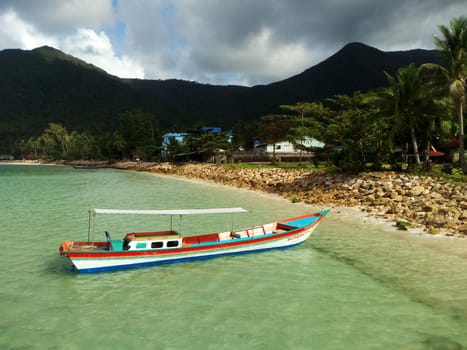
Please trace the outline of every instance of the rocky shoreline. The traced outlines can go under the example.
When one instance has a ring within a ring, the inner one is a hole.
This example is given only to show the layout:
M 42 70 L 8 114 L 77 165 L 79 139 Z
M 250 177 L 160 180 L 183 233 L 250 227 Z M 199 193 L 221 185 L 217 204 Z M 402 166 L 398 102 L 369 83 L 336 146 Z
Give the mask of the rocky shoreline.
M 414 228 L 423 230 L 428 233 L 467 238 L 467 186 L 455 185 L 431 177 L 389 172 L 375 172 L 352 175 L 346 174 L 328 174 L 323 172 L 297 169 L 263 168 L 234 169 L 210 164 L 189 164 L 179 165 L 167 163 L 119 162 L 111 165 L 114 168 L 147 172 L 213 181 L 220 184 L 278 194 L 294 202 L 302 202 L 314 205 L 358 207 L 370 216 L 393 222 L 401 229 Z

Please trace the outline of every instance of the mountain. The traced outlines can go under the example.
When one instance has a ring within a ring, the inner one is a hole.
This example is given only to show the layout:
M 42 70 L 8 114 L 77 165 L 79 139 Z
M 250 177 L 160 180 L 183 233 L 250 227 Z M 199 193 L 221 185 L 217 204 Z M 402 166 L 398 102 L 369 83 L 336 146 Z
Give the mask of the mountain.
M 129 84 L 116 77 L 111 76 L 104 71 L 55 49 L 48 47 L 42 47 L 31 51 L 13 50 L 5 50 L 0 53 L 0 94 L 2 103 L 0 105 L 0 139 L 11 139 L 40 134 L 49 122 L 61 122 L 70 128 L 87 128 L 97 120 L 100 125 L 111 124 L 113 115 L 122 109 L 126 108 L 132 101 L 126 97 L 132 94 Z
M 322 100 L 338 93 L 351 93 L 357 90 L 365 91 L 386 85 L 384 70 L 392 74 L 399 68 L 413 62 L 417 65 L 428 62 L 439 63 L 440 57 L 436 51 L 418 50 L 387 52 L 359 43 L 350 43 L 324 61 L 290 78 L 269 84 L 251 87 L 231 86 L 218 86 L 180 80 L 154 80 L 120 79 L 90 64 L 50 47 L 42 47 L 28 51 L 13 49 L 0 51 L 0 154 L 2 145 L 11 144 L 14 140 L 40 134 L 50 122 L 60 122 L 71 131 L 89 129 L 97 131 L 112 130 L 118 122 L 118 115 L 123 112 L 136 109 L 151 113 L 162 128 L 190 126 L 197 122 L 229 128 L 239 120 L 247 121 L 256 119 L 262 115 L 279 111 L 278 106 L 302 101 Z
M 438 51 L 432 50 L 423 50 L 419 49 L 407 51 L 385 52 L 361 43 L 349 43 L 339 51 L 322 62 L 293 77 L 261 87 L 254 87 L 253 90 L 261 89 L 266 99 L 262 102 L 267 105 L 267 100 L 274 101 L 274 105 L 304 101 L 323 100 L 338 94 L 351 94 L 356 91 L 366 91 L 385 86 L 387 82 L 384 72 L 395 74 L 398 68 L 414 63 L 418 65 L 425 63 L 441 63 L 441 58 Z M 270 103 L 268 108 L 274 108 Z
M 302 90 L 301 98 L 305 99 L 312 95 L 314 99 L 322 99 L 332 96 L 337 93 L 350 94 L 356 91 L 366 91 L 386 85 L 387 81 L 383 71 L 394 74 L 398 68 L 414 63 L 418 66 L 424 63 L 440 63 L 439 53 L 434 50 L 418 50 L 390 52 L 384 52 L 372 47 L 359 43 L 350 43 L 326 60 L 296 76 L 267 86 L 271 89 L 276 88 L 282 92 L 293 91 L 291 98 L 296 100 L 298 91 Z

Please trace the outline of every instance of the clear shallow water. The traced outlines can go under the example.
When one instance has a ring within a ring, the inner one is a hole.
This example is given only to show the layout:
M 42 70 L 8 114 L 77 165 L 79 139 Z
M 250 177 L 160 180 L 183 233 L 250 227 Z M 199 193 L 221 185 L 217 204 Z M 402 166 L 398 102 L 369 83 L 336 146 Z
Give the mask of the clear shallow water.
M 346 212 L 333 211 L 306 243 L 293 249 L 94 275 L 79 275 L 70 271 L 68 263 L 57 255 L 59 241 L 66 239 L 87 239 L 88 225 L 87 210 L 92 207 L 133 209 L 194 208 L 242 206 L 253 211 L 247 215 L 183 217 L 182 221 L 174 220 L 174 229 L 192 233 L 221 230 L 260 223 L 316 209 L 251 192 L 138 173 L 113 170 L 76 170 L 69 167 L 0 165 L 0 235 L 2 248 L 0 256 L 0 348 L 5 349 L 467 349 L 467 242 L 416 236 L 387 230 L 385 226 L 363 222 Z M 109 229 L 115 239 L 127 231 L 162 228 L 169 223 L 157 224 L 153 218 L 112 217 L 97 218 L 93 231 L 95 238 L 103 238 L 103 230 Z

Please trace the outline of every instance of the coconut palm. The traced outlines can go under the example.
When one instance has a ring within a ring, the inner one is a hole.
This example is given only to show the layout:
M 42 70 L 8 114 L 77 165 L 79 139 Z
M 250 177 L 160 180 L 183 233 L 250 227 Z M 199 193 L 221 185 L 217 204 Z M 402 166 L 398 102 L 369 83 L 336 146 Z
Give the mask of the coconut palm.
M 466 174 L 467 170 L 464 157 L 464 132 L 463 111 L 465 99 L 465 92 L 467 85 L 467 17 L 461 16 L 450 21 L 449 28 L 443 25 L 438 26 L 443 38 L 434 35 L 434 38 L 437 48 L 442 52 L 446 59 L 447 68 L 445 72 L 449 80 L 449 87 L 450 93 L 455 102 L 459 125 L 459 150 L 460 166 Z
M 368 100 L 370 102 L 378 106 L 383 113 L 391 118 L 393 127 L 391 135 L 402 134 L 404 135 L 409 134 L 416 163 L 420 164 L 418 136 L 422 135 L 426 137 L 427 133 L 426 127 L 432 124 L 430 121 L 436 117 L 437 105 L 435 96 L 430 86 L 425 82 L 422 72 L 424 68 L 410 64 L 409 66 L 399 68 L 396 77 L 386 73 L 389 86 L 374 93 Z

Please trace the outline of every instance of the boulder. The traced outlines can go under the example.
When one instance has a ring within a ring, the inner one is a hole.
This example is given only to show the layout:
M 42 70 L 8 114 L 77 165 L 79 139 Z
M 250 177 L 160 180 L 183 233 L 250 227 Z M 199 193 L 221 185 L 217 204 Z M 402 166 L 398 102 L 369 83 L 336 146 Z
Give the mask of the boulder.
M 412 187 L 408 192 L 410 196 L 419 196 L 425 192 L 427 190 L 424 187 L 420 186 L 414 186 L 416 187 Z
M 427 204 L 423 206 L 423 211 L 426 212 L 434 212 L 436 210 L 435 206 L 428 204 Z

